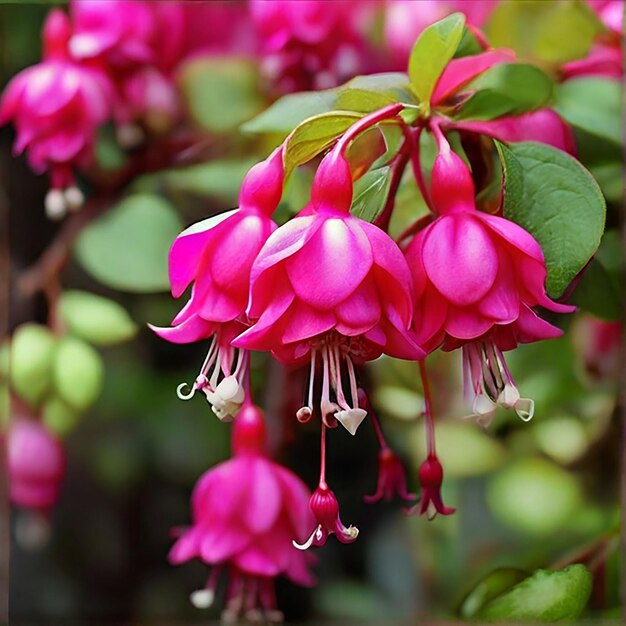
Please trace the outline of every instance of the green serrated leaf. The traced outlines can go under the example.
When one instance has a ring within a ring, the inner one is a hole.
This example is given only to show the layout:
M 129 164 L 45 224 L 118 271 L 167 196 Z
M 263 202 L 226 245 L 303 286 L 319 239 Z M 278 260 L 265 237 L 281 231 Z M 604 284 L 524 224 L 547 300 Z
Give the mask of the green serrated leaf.
M 493 622 L 498 621 L 552 622 L 576 619 L 584 611 L 592 590 L 592 576 L 584 565 L 576 564 L 559 571 L 538 570 L 530 577 L 516 585 L 513 589 L 489 602 L 484 607 L 476 616 L 477 619 Z
M 447 64 L 453 57 L 462 39 L 465 26 L 465 16 L 461 13 L 454 13 L 430 26 L 423 31 L 417 40 L 410 55 L 408 71 L 412 89 L 425 108 L 426 113 L 433 92 L 436 84 Z
M 75 256 L 86 271 L 107 286 L 124 291 L 143 293 L 165 291 L 169 289 L 167 258 L 172 242 L 182 229 L 181 220 L 172 206 L 160 197 L 147 194 L 133 194 L 114 206 L 82 232 L 75 245 Z
M 264 111 L 241 126 L 242 131 L 248 133 L 278 133 L 286 135 L 303 122 L 311 117 L 330 112 L 334 109 L 337 96 L 337 89 L 330 89 L 321 91 L 303 92 L 283 96 Z
M 285 169 L 285 176 L 287 179 L 295 168 L 307 162 L 329 147 L 332 143 L 361 117 L 358 113 L 346 111 L 332 111 L 308 119 L 300 124 L 290 136 L 285 149 L 283 158 Z
M 373 222 L 383 210 L 388 197 L 391 180 L 391 175 L 392 171 L 390 167 L 386 166 L 376 170 L 370 171 L 355 183 L 353 200 L 350 212 L 355 216 L 369 222 Z
M 476 585 L 466 596 L 462 602 L 459 611 L 460 617 L 467 619 L 475 616 L 487 603 L 508 590 L 515 585 L 528 577 L 528 574 L 522 570 L 511 568 L 500 568 L 491 572 L 480 581 Z
M 59 303 L 59 312 L 62 320 L 71 333 L 96 345 L 111 345 L 126 341 L 134 337 L 137 331 L 137 326 L 123 307 L 116 302 L 88 292 L 73 290 L 62 293 Z
M 588 171 L 575 159 L 564 152 L 543 144 L 532 142 L 515 143 L 508 146 L 496 142 L 503 168 L 505 184 L 504 205 L 504 216 L 520 225 L 535 237 L 543 250 L 548 271 L 546 283 L 548 294 L 553 298 L 559 297 L 596 251 L 604 229 L 606 208 L 604 199 L 598 185 Z
M 568 80 L 558 86 L 555 91 L 555 101 L 554 108 L 565 120 L 574 126 L 594 135 L 619 145 L 623 142 L 621 127 L 621 85 L 620 81 L 597 77 L 587 77 Z
M 513 48 L 521 57 L 533 62 L 560 65 L 566 62 L 585 57 L 596 35 L 602 31 L 602 25 L 586 3 L 575 0 L 560 0 L 556 2 L 547 2 L 543 0 L 505 0 L 497 4 L 485 28 L 488 39 L 493 47 Z
M 223 57 L 201 57 L 185 62 L 179 73 L 181 91 L 191 118 L 203 128 L 213 133 L 226 133 L 232 131 L 259 111 L 262 105 L 257 87 L 258 73 L 254 64 L 247 60 Z
M 456 118 L 463 120 L 473 119 L 486 120 L 506 115 L 519 115 L 545 106 L 551 98 L 554 86 L 552 80 L 541 70 L 531 65 L 518 63 L 496 65 L 490 68 L 469 85 L 468 89 L 476 92 L 463 104 Z

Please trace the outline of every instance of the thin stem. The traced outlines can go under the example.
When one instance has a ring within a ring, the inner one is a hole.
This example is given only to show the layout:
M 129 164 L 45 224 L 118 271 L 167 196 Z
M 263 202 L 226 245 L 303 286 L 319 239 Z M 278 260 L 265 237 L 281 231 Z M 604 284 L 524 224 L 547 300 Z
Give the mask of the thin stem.
M 376 414 L 368 402 L 368 413 L 372 422 L 374 426 L 379 445 L 381 449 L 388 449 L 389 447 L 385 439 L 378 419 Z
M 406 133 L 409 131 L 403 126 L 403 130 L 405 133 L 405 139 L 397 154 L 395 156 L 391 164 L 392 171 L 389 190 L 386 202 L 382 211 L 373 223 L 386 232 L 388 230 L 395 203 L 397 192 L 399 187 L 411 153 L 412 142 L 410 136 L 406 137 Z
M 424 408 L 425 426 L 427 439 L 427 446 L 428 456 L 436 456 L 435 441 L 435 431 L 430 390 L 426 368 L 425 364 L 425 360 L 420 360 L 419 365 L 425 405 Z
M 326 425 L 322 420 L 321 427 L 321 435 L 320 458 L 320 472 L 319 485 L 322 489 L 326 489 L 327 485 L 325 480 L 326 470 Z

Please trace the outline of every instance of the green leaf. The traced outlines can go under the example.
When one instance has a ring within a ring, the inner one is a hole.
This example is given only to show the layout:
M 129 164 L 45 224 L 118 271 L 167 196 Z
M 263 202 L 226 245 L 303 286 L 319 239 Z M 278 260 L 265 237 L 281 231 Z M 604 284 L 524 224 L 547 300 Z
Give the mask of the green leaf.
M 351 208 L 350 210 L 353 215 L 369 222 L 373 222 L 383 210 L 388 197 L 391 179 L 391 168 L 387 166 L 366 173 L 354 186 L 354 194 Z
M 404 102 L 410 104 L 417 104 L 415 98 L 411 92 L 410 84 L 407 75 L 403 73 L 393 73 L 389 72 L 365 76 L 358 76 L 348 82 L 337 90 L 338 94 L 335 103 L 335 108 L 345 110 L 367 113 L 374 111 L 396 102 Z
M 620 81 L 596 77 L 570 79 L 558 85 L 555 91 L 555 101 L 554 108 L 568 123 L 589 133 L 619 145 L 623 142 L 621 127 L 621 85 Z
M 97 345 L 109 345 L 124 342 L 134 337 L 137 331 L 137 326 L 123 307 L 116 302 L 88 292 L 73 290 L 62 293 L 59 303 L 59 310 L 61 318 L 70 332 L 83 339 Z
M 447 64 L 453 57 L 462 39 L 465 26 L 465 16 L 461 13 L 455 13 L 429 26 L 423 31 L 417 40 L 412 50 L 409 61 L 409 75 L 412 89 L 425 108 L 427 113 L 430 100 L 436 84 Z
M 54 387 L 60 399 L 76 410 L 81 411 L 87 409 L 96 399 L 100 393 L 103 382 L 104 369 L 101 357 L 90 345 L 79 339 L 67 336 L 62 339 L 55 354 L 53 369 L 53 375 Z
M 253 116 L 261 109 L 262 104 L 257 87 L 258 73 L 254 64 L 246 60 L 223 57 L 204 57 L 192 59 L 184 64 L 179 74 L 181 91 L 192 119 L 208 131 L 216 133 L 228 133 Z
M 462 37 L 453 58 L 459 58 L 476 55 L 484 51 L 483 48 L 473 33 L 465 26 Z
M 42 402 L 50 387 L 52 379 L 52 370 L 57 341 L 53 333 L 45 326 L 33 323 L 24 323 L 15 330 L 11 343 L 10 360 L 10 381 L 15 392 L 30 405 L 37 406 Z
M 584 565 L 576 564 L 559 571 L 538 570 L 530 577 L 516 585 L 513 589 L 489 602 L 477 615 L 478 619 L 491 622 L 496 621 L 552 622 L 576 619 L 584 611 L 592 591 L 592 576 Z
M 491 572 L 480 581 L 466 596 L 462 602 L 459 611 L 460 617 L 467 619 L 474 617 L 485 604 L 508 590 L 515 585 L 528 577 L 527 573 L 521 570 L 512 568 L 500 568 Z
M 513 462 L 492 477 L 487 488 L 487 499 L 494 516 L 509 527 L 529 535 L 546 536 L 560 531 L 567 523 L 570 517 L 583 502 L 579 484 L 573 476 L 555 464 L 541 458 L 523 458 Z
M 358 135 L 354 141 L 352 141 L 347 150 L 346 156 L 349 163 L 352 174 L 353 180 L 357 180 L 363 176 L 373 165 L 377 161 L 387 154 L 388 147 L 385 135 L 380 127 L 373 127 Z
M 160 197 L 147 194 L 136 194 L 130 196 L 111 208 L 101 217 L 82 232 L 75 245 L 75 253 L 80 263 L 87 272 L 107 286 L 120 290 L 141 293 L 165 291 L 169 289 L 167 258 L 170 246 L 182 228 L 181 220 L 172 206 Z
M 286 179 L 296 167 L 307 162 L 330 146 L 338 136 L 342 134 L 360 118 L 359 114 L 350 112 L 334 111 L 312 117 L 300 124 L 289 138 L 284 154 L 285 175 Z
M 604 228 L 606 210 L 604 198 L 595 180 L 579 162 L 564 152 L 543 144 L 532 142 L 518 143 L 507 146 L 496 142 L 503 168 L 505 184 L 504 207 L 504 216 L 520 225 L 536 238 L 544 253 L 548 273 L 546 282 L 548 294 L 553 298 L 559 297 L 573 279 L 587 263 L 598 247 Z
M 493 47 L 513 48 L 522 58 L 538 63 L 549 63 L 557 65 L 586 56 L 595 37 L 602 29 L 602 25 L 585 2 L 577 0 L 561 0 L 557 2 L 547 2 L 543 0 L 526 0 L 522 2 L 515 0 L 505 0 L 497 4 L 485 28 L 487 37 Z
M 301 123 L 311 117 L 332 111 L 335 107 L 335 102 L 337 95 L 337 89 L 330 89 L 321 91 L 303 92 L 283 96 L 264 111 L 241 126 L 242 131 L 248 133 L 267 133 L 274 132 L 286 135 Z
M 361 89 L 347 89 L 339 94 L 336 101 L 336 108 L 343 110 L 365 113 L 372 112 L 398 101 L 396 99 L 383 93 Z
M 45 403 L 42 413 L 42 419 L 44 424 L 48 430 L 58 436 L 63 437 L 73 430 L 77 424 L 80 418 L 80 412 L 71 407 L 58 397 L 54 396 Z
M 478 119 L 485 120 L 506 115 L 517 115 L 540 108 L 548 103 L 551 98 L 554 86 L 552 80 L 541 70 L 531 65 L 514 63 L 493 66 L 470 84 L 469 89 L 477 91 L 463 105 L 456 119 Z

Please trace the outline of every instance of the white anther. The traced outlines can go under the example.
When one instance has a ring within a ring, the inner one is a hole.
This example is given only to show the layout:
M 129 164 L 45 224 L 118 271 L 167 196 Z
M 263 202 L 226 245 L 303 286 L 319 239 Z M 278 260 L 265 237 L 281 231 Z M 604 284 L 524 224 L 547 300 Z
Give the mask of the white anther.
M 473 403 L 472 411 L 478 423 L 484 428 L 488 428 L 493 420 L 495 416 L 497 405 L 488 397 L 484 394 L 477 395 Z
M 207 609 L 212 605 L 214 601 L 215 595 L 213 591 L 209 589 L 201 589 L 195 591 L 191 593 L 189 598 L 191 603 L 195 608 L 202 609 Z
M 224 378 L 217 386 L 214 391 L 204 388 L 204 392 L 214 412 L 221 421 L 231 421 L 237 414 L 245 398 L 245 391 L 235 376 L 230 375 Z
M 505 408 L 509 409 L 514 408 L 520 399 L 520 395 L 519 392 L 515 386 L 509 383 L 508 382 L 498 396 L 497 400 L 497 404 Z
M 346 429 L 350 434 L 354 435 L 367 414 L 365 410 L 358 408 L 353 408 L 346 410 L 342 410 L 335 413 L 334 416 Z
M 520 419 L 526 422 L 530 421 L 533 418 L 535 405 L 534 400 L 527 398 L 520 398 L 516 403 L 514 407 L 515 411 Z
M 45 209 L 47 217 L 52 220 L 60 220 L 67 214 L 67 202 L 62 190 L 58 189 L 50 189 L 47 194 L 45 200 Z
M 84 196 L 81 190 L 76 186 L 72 186 L 65 189 L 64 193 L 64 197 L 69 211 L 74 212 L 78 211 L 82 207 L 84 203 Z

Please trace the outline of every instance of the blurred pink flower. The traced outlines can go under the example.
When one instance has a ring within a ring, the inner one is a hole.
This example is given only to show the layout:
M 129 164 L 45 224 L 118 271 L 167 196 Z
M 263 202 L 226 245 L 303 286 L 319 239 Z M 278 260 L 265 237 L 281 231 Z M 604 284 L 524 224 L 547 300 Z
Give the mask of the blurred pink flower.
M 70 32 L 69 20 L 61 10 L 55 9 L 48 15 L 43 32 L 44 53 L 42 62 L 21 72 L 10 81 L 0 103 L 0 125 L 12 120 L 18 133 L 13 150 L 18 154 L 27 149 L 30 166 L 37 172 L 49 171 L 53 188 L 46 199 L 47 212 L 52 217 L 62 217 L 68 209 L 77 209 L 82 202 L 82 196 L 76 187 L 72 169 L 76 166 L 86 166 L 91 162 L 97 128 L 110 116 L 114 98 L 112 86 L 105 73 L 96 66 L 84 66 L 70 58 L 67 48 Z
M 379 501 L 384 497 L 387 501 L 391 501 L 396 493 L 402 499 L 409 501 L 415 499 L 415 494 L 408 492 L 406 484 L 406 473 L 401 461 L 389 447 L 385 446 L 379 450 L 378 460 L 379 464 L 379 468 L 377 488 L 375 494 L 363 496 L 366 503 L 375 503 Z
M 525 230 L 507 219 L 478 211 L 475 206 L 473 181 L 469 170 L 463 161 L 454 153 L 437 127 L 434 132 L 439 148 L 432 174 L 432 202 L 438 216 L 431 224 L 418 233 L 405 252 L 414 278 L 415 310 L 415 331 L 418 341 L 429 352 L 443 344 L 444 351 L 464 346 L 466 379 L 469 392 L 474 394 L 474 408 L 477 415 L 490 414 L 496 403 L 516 409 L 521 418 L 530 419 L 532 412 L 527 400 L 519 397 L 502 356 L 502 351 L 515 348 L 518 344 L 561 336 L 562 331 L 543 320 L 531 308 L 537 306 L 562 313 L 571 312 L 574 307 L 553 302 L 545 293 L 546 269 L 543 254 L 537 241 Z
M 369 57 L 362 31 L 375 4 L 361 3 L 354 0 L 336 0 L 332 2 L 319 2 L 315 0 L 251 0 L 249 5 L 253 21 L 257 29 L 263 63 L 262 67 L 267 77 L 277 84 L 280 91 L 286 92 L 333 87 L 358 74 L 366 72 Z
M 614 380 L 618 379 L 621 357 L 621 348 L 623 341 L 624 325 L 622 321 L 605 321 L 588 314 L 584 315 L 578 315 L 571 329 L 573 342 L 582 360 L 586 373 L 596 381 Z
M 296 550 L 291 541 L 304 539 L 313 522 L 308 503 L 310 493 L 304 483 L 290 471 L 268 459 L 265 452 L 266 430 L 263 416 L 258 408 L 247 402 L 233 424 L 232 442 L 234 458 L 218 465 L 204 474 L 197 483 L 192 496 L 192 526 L 184 530 L 170 551 L 169 559 L 172 564 L 179 564 L 197 557 L 213 568 L 205 589 L 194 592 L 191 596 L 192 602 L 201 609 L 212 604 L 222 567 L 228 570 L 229 583 L 227 588 L 224 618 L 245 615 L 249 618 L 255 615 L 273 621 L 278 618 L 274 595 L 274 578 L 282 574 L 297 584 L 309 586 L 315 582 L 310 570 L 311 556 Z
M 61 484 L 65 473 L 65 454 L 62 446 L 56 438 L 46 429 L 42 423 L 31 418 L 17 417 L 12 420 L 8 431 L 7 446 L 10 501 L 17 506 L 40 510 L 44 512 L 50 509 L 57 501 Z
M 253 265 L 250 280 L 250 297 L 247 312 L 254 324 L 232 343 L 246 349 L 271 351 L 282 363 L 297 363 L 309 358 L 311 362 L 310 404 L 298 413 L 303 420 L 313 411 L 312 397 L 317 356 L 320 356 L 323 373 L 321 412 L 324 419 L 333 414 L 353 435 L 366 413 L 358 407 L 357 388 L 354 365 L 377 358 L 383 353 L 401 358 L 414 359 L 424 355 L 408 331 L 412 314 L 410 273 L 400 250 L 390 237 L 376 226 L 352 216 L 349 211 L 352 198 L 352 178 L 347 160 L 335 150 L 324 158 L 314 179 L 310 205 L 300 214 L 274 232 L 263 247 Z M 350 401 L 343 394 L 342 379 L 344 372 L 350 383 Z M 330 386 L 336 391 L 337 404 L 330 401 Z

